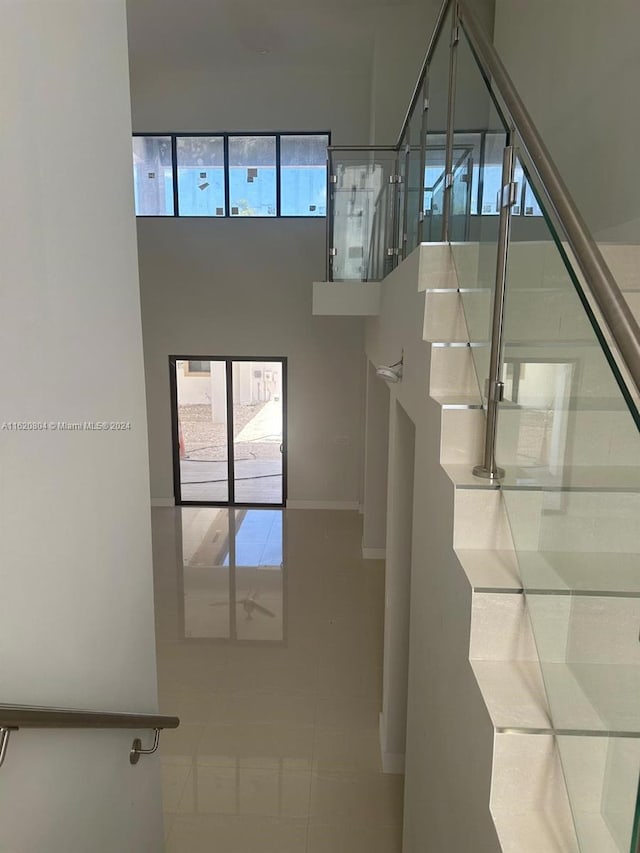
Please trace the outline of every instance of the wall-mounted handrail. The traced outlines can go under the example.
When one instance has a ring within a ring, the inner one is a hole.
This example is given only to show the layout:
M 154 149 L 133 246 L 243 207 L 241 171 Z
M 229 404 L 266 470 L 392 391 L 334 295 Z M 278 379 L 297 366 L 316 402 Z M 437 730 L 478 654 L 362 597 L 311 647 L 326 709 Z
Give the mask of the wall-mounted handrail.
M 142 714 L 123 712 L 109 712 L 20 705 L 0 704 L 0 767 L 5 760 L 9 738 L 12 732 L 25 728 L 58 729 L 145 729 L 154 731 L 154 741 L 151 749 L 143 749 L 139 738 L 134 739 L 130 752 L 130 763 L 135 765 L 141 755 L 154 753 L 158 748 L 160 731 L 164 729 L 175 729 L 180 725 L 179 717 L 154 714 Z
M 111 712 L 65 709 L 47 707 L 0 704 L 0 728 L 18 729 L 23 728 L 108 728 L 131 729 L 154 729 L 177 728 L 180 722 L 178 717 L 153 714 L 142 714 L 123 712 Z
M 457 0 L 461 23 L 483 75 L 493 82 L 514 129 L 537 173 L 550 206 L 564 232 L 589 289 L 609 329 L 619 351 L 638 390 L 640 390 L 640 328 L 562 178 L 497 52 L 471 8 L 470 0 Z

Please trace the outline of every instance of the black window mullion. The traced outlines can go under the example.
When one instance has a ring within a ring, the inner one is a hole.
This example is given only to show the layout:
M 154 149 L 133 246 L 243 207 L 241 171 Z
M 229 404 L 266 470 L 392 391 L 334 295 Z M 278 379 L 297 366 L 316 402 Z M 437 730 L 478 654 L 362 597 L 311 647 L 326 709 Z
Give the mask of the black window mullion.
M 177 136 L 173 133 L 171 136 L 171 151 L 172 167 L 173 189 L 174 211 L 174 218 L 179 216 L 178 172 L 177 151 Z
M 176 377 L 177 365 L 177 359 L 169 357 L 170 377 L 170 395 L 173 460 L 174 490 L 174 497 L 177 505 L 181 505 L 182 501 L 181 490 L 180 442 L 179 414 L 178 405 L 177 376 Z
M 233 364 L 231 358 L 225 359 L 226 385 L 227 419 L 228 484 L 228 498 L 230 506 L 235 504 L 235 461 L 234 428 L 233 403 L 234 398 L 233 391 Z
M 224 143 L 224 174 L 225 196 L 225 217 L 230 217 L 230 191 L 229 168 L 229 135 L 225 133 L 223 137 Z
M 276 218 L 281 216 L 281 134 L 275 134 L 276 152 Z

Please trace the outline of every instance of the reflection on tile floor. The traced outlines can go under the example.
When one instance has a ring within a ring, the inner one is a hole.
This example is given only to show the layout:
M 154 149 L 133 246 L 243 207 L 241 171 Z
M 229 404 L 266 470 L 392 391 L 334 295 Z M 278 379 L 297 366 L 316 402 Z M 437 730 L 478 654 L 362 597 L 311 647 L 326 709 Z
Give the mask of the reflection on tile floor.
M 357 513 L 203 508 L 153 510 L 158 668 L 161 712 L 180 715 L 180 729 L 162 734 L 162 756 L 165 827 L 168 853 L 258 853 L 398 853 L 401 849 L 402 777 L 381 774 L 377 718 L 380 706 L 384 586 L 383 563 L 360 560 L 361 524 Z

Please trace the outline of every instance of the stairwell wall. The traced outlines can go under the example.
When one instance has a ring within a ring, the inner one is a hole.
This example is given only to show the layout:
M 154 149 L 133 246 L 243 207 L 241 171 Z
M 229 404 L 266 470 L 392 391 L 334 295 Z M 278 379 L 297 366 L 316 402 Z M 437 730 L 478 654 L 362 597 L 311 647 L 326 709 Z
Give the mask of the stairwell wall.
M 524 0 L 496 0 L 495 45 L 588 225 L 599 241 L 640 244 L 640 197 L 636 181 L 637 141 L 640 136 L 640 107 L 637 95 L 637 81 L 640 74 L 640 47 L 637 36 L 640 29 L 640 5 L 634 0 L 615 0 L 606 4 L 595 0 L 546 0 L 533 4 Z
M 423 341 L 424 293 L 418 292 L 420 250 L 415 251 L 383 283 L 380 317 L 367 320 L 366 353 L 373 363 L 391 364 L 404 348 L 403 382 L 390 386 L 391 408 L 399 403 L 415 426 L 415 453 L 410 597 L 405 772 L 404 853 L 433 853 L 462 850 L 496 853 L 501 850 L 489 810 L 493 741 L 493 728 L 468 660 L 471 607 L 471 588 L 453 550 L 454 489 L 440 464 L 440 408 L 428 395 L 431 348 Z M 401 618 L 384 629 L 392 635 L 404 629 Z M 389 508 L 394 496 L 389 492 L 388 515 L 393 518 Z M 386 589 L 386 597 L 393 596 L 397 590 Z M 394 683 L 394 679 L 385 678 L 385 686 Z M 393 582 L 393 574 L 387 574 L 387 583 Z
M 4 703 L 144 713 L 157 711 L 147 437 L 131 159 L 125 0 L 105 2 L 33 0 L 3 4 L 0 32 L 0 100 L 3 111 L 0 165 L 3 199 L 0 235 L 0 348 L 2 367 L 1 423 L 37 426 L 0 429 L 0 700 Z M 0 776 L 0 850 L 63 853 L 157 853 L 163 843 L 159 760 L 148 755 L 134 768 L 128 760 L 135 731 L 21 730 L 12 734 Z M 118 422 L 124 428 L 108 430 L 84 428 L 84 422 Z M 80 424 L 80 429 L 63 429 L 57 422 Z

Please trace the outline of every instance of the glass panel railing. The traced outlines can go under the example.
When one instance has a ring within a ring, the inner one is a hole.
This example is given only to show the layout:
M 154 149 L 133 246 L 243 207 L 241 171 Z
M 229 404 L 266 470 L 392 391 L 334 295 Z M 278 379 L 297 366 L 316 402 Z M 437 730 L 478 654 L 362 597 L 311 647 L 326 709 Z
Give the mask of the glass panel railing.
M 375 281 L 381 281 L 392 271 L 396 262 L 396 257 L 394 253 L 395 243 L 395 235 L 393 226 L 397 199 L 398 183 L 386 182 L 375 203 L 368 263 L 368 280 Z
M 422 240 L 426 242 L 441 242 L 443 233 L 444 187 L 446 168 L 446 136 L 449 100 L 448 95 L 450 67 L 451 11 L 449 11 L 444 20 L 439 38 L 427 67 L 426 92 L 428 107 L 425 118 L 426 122 L 424 165 L 424 197 L 423 208 L 425 216 L 422 232 Z
M 405 202 L 406 206 L 404 240 L 404 257 L 408 256 L 417 246 L 421 238 L 424 194 L 424 148 L 423 131 L 425 120 L 424 83 L 420 95 L 416 101 L 408 124 L 406 140 L 406 189 Z
M 491 334 L 493 292 L 496 278 L 500 207 L 498 201 L 501 184 L 503 153 L 508 140 L 506 126 L 495 106 L 492 96 L 476 63 L 465 34 L 461 32 L 457 50 L 457 78 L 454 120 L 454 168 L 452 188 L 451 219 L 449 231 L 469 339 L 474 345 L 471 350 L 481 395 L 486 398 L 485 381 L 489 375 L 489 358 Z
M 571 735 L 560 734 L 557 740 L 570 801 L 573 808 L 574 824 L 581 853 L 636 853 L 638 841 L 637 832 L 637 808 L 638 780 L 640 776 L 640 739 L 615 736 L 587 736 L 575 733 Z
M 396 200 L 395 241 L 394 245 L 398 248 L 398 256 L 400 261 L 404 256 L 404 248 L 406 244 L 406 222 L 407 204 L 406 200 L 407 192 L 408 143 L 408 130 L 406 130 L 399 144 L 397 158 L 397 181 Z
M 335 281 L 357 281 L 380 280 L 388 271 L 388 249 L 393 247 L 393 215 L 394 202 L 392 181 L 396 168 L 396 151 L 387 149 L 364 149 L 346 150 L 332 149 L 331 154 L 331 176 L 330 180 L 331 226 L 329 251 L 331 259 L 331 279 Z
M 444 195 L 446 174 L 446 135 L 442 133 L 427 133 L 426 143 L 424 189 L 424 218 L 422 241 L 427 242 L 438 242 L 442 241 L 443 225 Z
M 501 485 L 538 652 L 553 728 L 559 733 L 558 744 L 581 851 L 632 851 L 640 764 L 640 652 L 637 633 L 640 622 L 640 443 L 635 411 L 630 411 L 627 389 L 621 383 L 604 331 L 588 309 L 588 300 L 564 250 L 565 235 L 546 217 L 540 234 L 541 221 L 530 221 L 536 232 L 529 236 L 524 228 L 512 238 L 509 249 L 505 307 L 503 375 L 506 396 L 500 407 L 496 456 L 505 473 Z
M 473 163 L 472 150 L 463 148 L 454 150 L 454 155 L 452 172 L 451 193 L 452 198 L 450 216 L 450 241 L 467 242 L 469 238 L 472 195 L 471 191 L 473 172 Z

